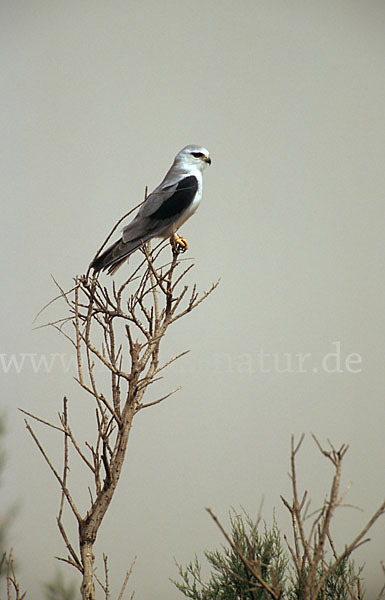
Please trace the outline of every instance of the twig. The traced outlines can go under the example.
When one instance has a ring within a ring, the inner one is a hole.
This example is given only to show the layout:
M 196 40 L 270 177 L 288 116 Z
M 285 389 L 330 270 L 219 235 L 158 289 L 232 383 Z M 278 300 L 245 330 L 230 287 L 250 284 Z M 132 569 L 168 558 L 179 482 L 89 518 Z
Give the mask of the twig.
M 128 571 L 127 570 L 118 598 L 118 600 L 122 600 L 125 589 L 130 576 L 132 573 L 137 557 L 135 556 Z M 134 591 L 131 596 L 132 599 L 134 595 Z
M 140 404 L 137 408 L 136 410 L 139 411 L 139 410 L 153 406 L 167 399 L 174 394 L 182 389 L 181 385 L 175 389 L 164 396 L 160 398 L 155 401 L 144 404 Z
M 46 453 L 40 443 L 37 437 L 30 426 L 28 422 L 25 420 L 26 427 L 36 444 L 55 477 L 59 483 L 61 488 L 74 515 L 79 522 L 81 517 L 74 502 L 73 501 L 72 497 L 67 488 L 66 488 L 62 479 L 52 464 Z

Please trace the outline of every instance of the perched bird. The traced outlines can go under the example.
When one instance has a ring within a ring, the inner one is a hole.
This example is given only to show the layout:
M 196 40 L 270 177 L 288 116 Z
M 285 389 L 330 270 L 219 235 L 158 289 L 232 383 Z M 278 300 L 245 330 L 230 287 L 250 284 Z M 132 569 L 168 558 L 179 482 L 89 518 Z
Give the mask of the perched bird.
M 108 273 L 112 274 L 124 263 L 128 256 L 136 250 L 144 243 L 154 238 L 170 239 L 171 243 L 183 251 L 188 248 L 187 241 L 176 233 L 179 228 L 197 209 L 202 196 L 202 173 L 206 166 L 212 163 L 207 149 L 196 145 L 188 145 L 177 154 L 172 165 L 162 182 L 148 197 L 133 220 L 123 229 L 121 238 L 93 260 L 90 266 L 96 272 L 108 269 Z

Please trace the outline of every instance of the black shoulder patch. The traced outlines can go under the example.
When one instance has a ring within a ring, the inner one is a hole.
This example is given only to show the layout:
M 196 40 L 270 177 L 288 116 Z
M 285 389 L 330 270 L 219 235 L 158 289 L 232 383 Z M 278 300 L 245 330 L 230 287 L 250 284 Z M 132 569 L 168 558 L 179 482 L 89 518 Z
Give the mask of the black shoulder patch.
M 147 218 L 154 219 L 168 219 L 174 217 L 178 217 L 181 213 L 185 211 L 192 202 L 198 189 L 198 182 L 196 176 L 189 176 L 180 181 L 180 182 L 172 195 L 164 201 L 160 207 Z

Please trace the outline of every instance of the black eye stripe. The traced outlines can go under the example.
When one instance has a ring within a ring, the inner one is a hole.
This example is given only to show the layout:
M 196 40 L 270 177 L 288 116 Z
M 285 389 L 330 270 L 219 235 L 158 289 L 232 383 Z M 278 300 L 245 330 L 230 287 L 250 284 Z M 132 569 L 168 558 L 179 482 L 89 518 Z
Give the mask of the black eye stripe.
M 205 156 L 203 153 L 199 152 L 192 152 L 191 154 L 196 158 L 201 158 Z

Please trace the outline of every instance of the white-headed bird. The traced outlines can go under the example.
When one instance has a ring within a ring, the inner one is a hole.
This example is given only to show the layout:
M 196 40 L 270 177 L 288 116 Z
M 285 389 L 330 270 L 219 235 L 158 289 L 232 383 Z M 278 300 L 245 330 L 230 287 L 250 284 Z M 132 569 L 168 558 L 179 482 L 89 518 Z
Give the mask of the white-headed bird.
M 148 197 L 132 221 L 123 229 L 121 238 L 93 260 L 90 266 L 96 272 L 108 269 L 108 274 L 113 274 L 125 261 L 127 257 L 145 243 L 153 238 L 171 238 L 171 242 L 182 250 L 187 249 L 188 245 L 185 239 L 176 234 L 181 225 L 194 214 L 198 207 L 202 196 L 202 174 L 207 165 L 212 163 L 207 149 L 196 145 L 188 145 L 177 154 L 172 165 L 162 182 Z

